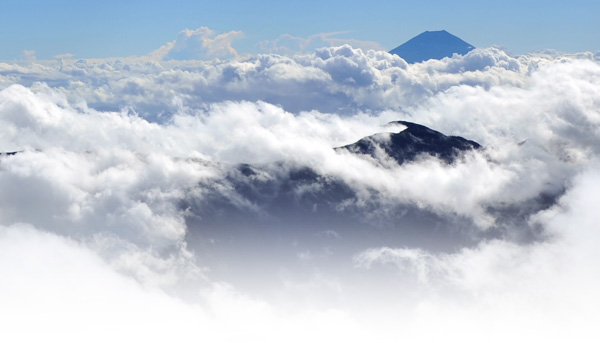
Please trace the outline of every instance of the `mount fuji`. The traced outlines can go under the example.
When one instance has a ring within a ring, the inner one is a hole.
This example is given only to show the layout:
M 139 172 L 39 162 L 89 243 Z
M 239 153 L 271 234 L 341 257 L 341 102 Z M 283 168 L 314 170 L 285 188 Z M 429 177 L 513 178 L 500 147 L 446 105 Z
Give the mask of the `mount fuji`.
M 408 63 L 417 63 L 432 59 L 441 59 L 445 57 L 450 57 L 455 54 L 465 55 L 476 47 L 468 43 L 444 30 L 441 31 L 427 31 L 422 33 L 390 51 L 391 54 L 395 54 L 401 57 Z

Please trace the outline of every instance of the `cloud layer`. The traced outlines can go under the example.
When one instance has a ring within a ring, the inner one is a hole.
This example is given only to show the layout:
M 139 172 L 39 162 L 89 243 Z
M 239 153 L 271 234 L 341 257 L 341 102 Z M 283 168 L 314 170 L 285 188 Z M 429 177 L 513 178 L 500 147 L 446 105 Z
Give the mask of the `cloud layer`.
M 346 46 L 316 49 L 315 53 L 290 57 L 275 55 L 261 55 L 241 61 L 227 61 L 211 63 L 199 61 L 177 62 L 157 62 L 151 59 L 123 59 L 92 61 L 63 59 L 55 64 L 25 66 L 5 64 L 0 65 L 1 83 L 7 86 L 15 82 L 28 85 L 41 81 L 55 87 L 64 88 L 67 93 L 83 100 L 95 108 L 117 110 L 123 107 L 132 107 L 141 114 L 154 118 L 162 114 L 168 116 L 177 112 L 181 106 L 192 109 L 202 108 L 203 104 L 227 101 L 264 101 L 278 105 L 294 113 L 313 110 L 342 114 L 390 109 L 400 110 L 420 104 L 432 96 L 458 85 L 480 86 L 486 89 L 498 85 L 522 86 L 529 77 L 528 73 L 553 60 L 551 56 L 513 58 L 498 49 L 479 49 L 468 55 L 444 62 L 433 60 L 420 64 L 409 65 L 397 56 L 381 51 L 365 51 Z M 189 37 L 207 33 L 194 31 Z
M 408 64 L 397 56 L 345 46 L 318 49 L 313 53 L 293 56 L 261 55 L 240 61 L 176 61 L 187 48 L 215 57 L 236 55 L 230 44 L 237 32 L 217 36 L 204 28 L 185 32 L 160 53 L 173 60 L 158 61 L 148 58 L 75 61 L 66 56 L 59 60 L 0 64 L 0 145 L 2 152 L 19 152 L 0 155 L 0 304 L 0 317 L 13 330 L 1 335 L 14 340 L 24 330 L 23 342 L 50 336 L 67 342 L 88 339 L 124 341 L 138 337 L 190 340 L 200 338 L 216 341 L 322 341 L 328 339 L 358 341 L 403 337 L 414 342 L 445 338 L 475 341 L 484 335 L 502 340 L 576 339 L 593 335 L 591 318 L 599 306 L 594 290 L 599 286 L 595 197 L 599 193 L 600 115 L 600 66 L 593 55 L 536 54 L 514 57 L 494 48 L 475 50 L 465 56 Z M 448 134 L 475 140 L 484 147 L 449 165 L 429 156 L 399 166 L 382 155 L 380 160 L 333 150 L 369 135 L 403 129 L 384 125 L 393 120 L 411 120 Z M 103 332 L 97 338 L 86 336 L 90 330 Z M 305 182 L 307 167 L 316 177 Z

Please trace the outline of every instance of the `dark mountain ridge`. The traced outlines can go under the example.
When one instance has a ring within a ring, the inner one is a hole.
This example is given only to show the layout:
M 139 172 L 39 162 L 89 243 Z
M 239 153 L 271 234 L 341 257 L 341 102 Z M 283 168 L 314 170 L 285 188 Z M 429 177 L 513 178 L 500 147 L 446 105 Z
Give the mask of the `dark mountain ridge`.
M 389 133 L 389 137 L 380 137 L 381 134 L 365 137 L 354 143 L 341 147 L 335 149 L 338 150 L 346 150 L 356 154 L 369 155 L 378 159 L 378 151 L 383 151 L 390 157 L 400 164 L 414 160 L 420 155 L 424 154 L 434 156 L 448 164 L 454 163 L 461 154 L 466 151 L 478 149 L 481 147 L 479 143 L 456 136 L 447 136 L 439 132 L 422 125 L 405 121 L 397 121 L 389 124 L 400 124 L 406 126 L 406 129 L 397 133 Z

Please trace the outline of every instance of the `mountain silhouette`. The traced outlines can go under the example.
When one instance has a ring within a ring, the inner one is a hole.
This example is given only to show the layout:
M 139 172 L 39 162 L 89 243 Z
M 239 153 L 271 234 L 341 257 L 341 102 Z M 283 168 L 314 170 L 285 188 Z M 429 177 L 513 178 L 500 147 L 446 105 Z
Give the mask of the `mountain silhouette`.
M 474 46 L 451 34 L 444 30 L 440 31 L 427 31 L 422 33 L 403 44 L 390 51 L 391 54 L 395 54 L 401 57 L 409 63 L 416 63 L 425 61 L 431 59 L 441 59 L 447 57 L 451 57 L 454 53 L 464 55 L 475 48 Z

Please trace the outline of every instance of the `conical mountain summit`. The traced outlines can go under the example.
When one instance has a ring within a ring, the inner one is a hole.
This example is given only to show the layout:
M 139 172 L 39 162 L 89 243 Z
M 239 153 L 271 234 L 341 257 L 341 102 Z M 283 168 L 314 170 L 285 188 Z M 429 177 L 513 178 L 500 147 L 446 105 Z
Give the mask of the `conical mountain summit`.
M 468 43 L 444 30 L 440 31 L 427 31 L 422 33 L 399 46 L 389 52 L 397 55 L 401 57 L 409 63 L 416 63 L 425 61 L 431 59 L 441 59 L 445 57 L 450 57 L 455 53 L 463 55 L 476 48 Z

